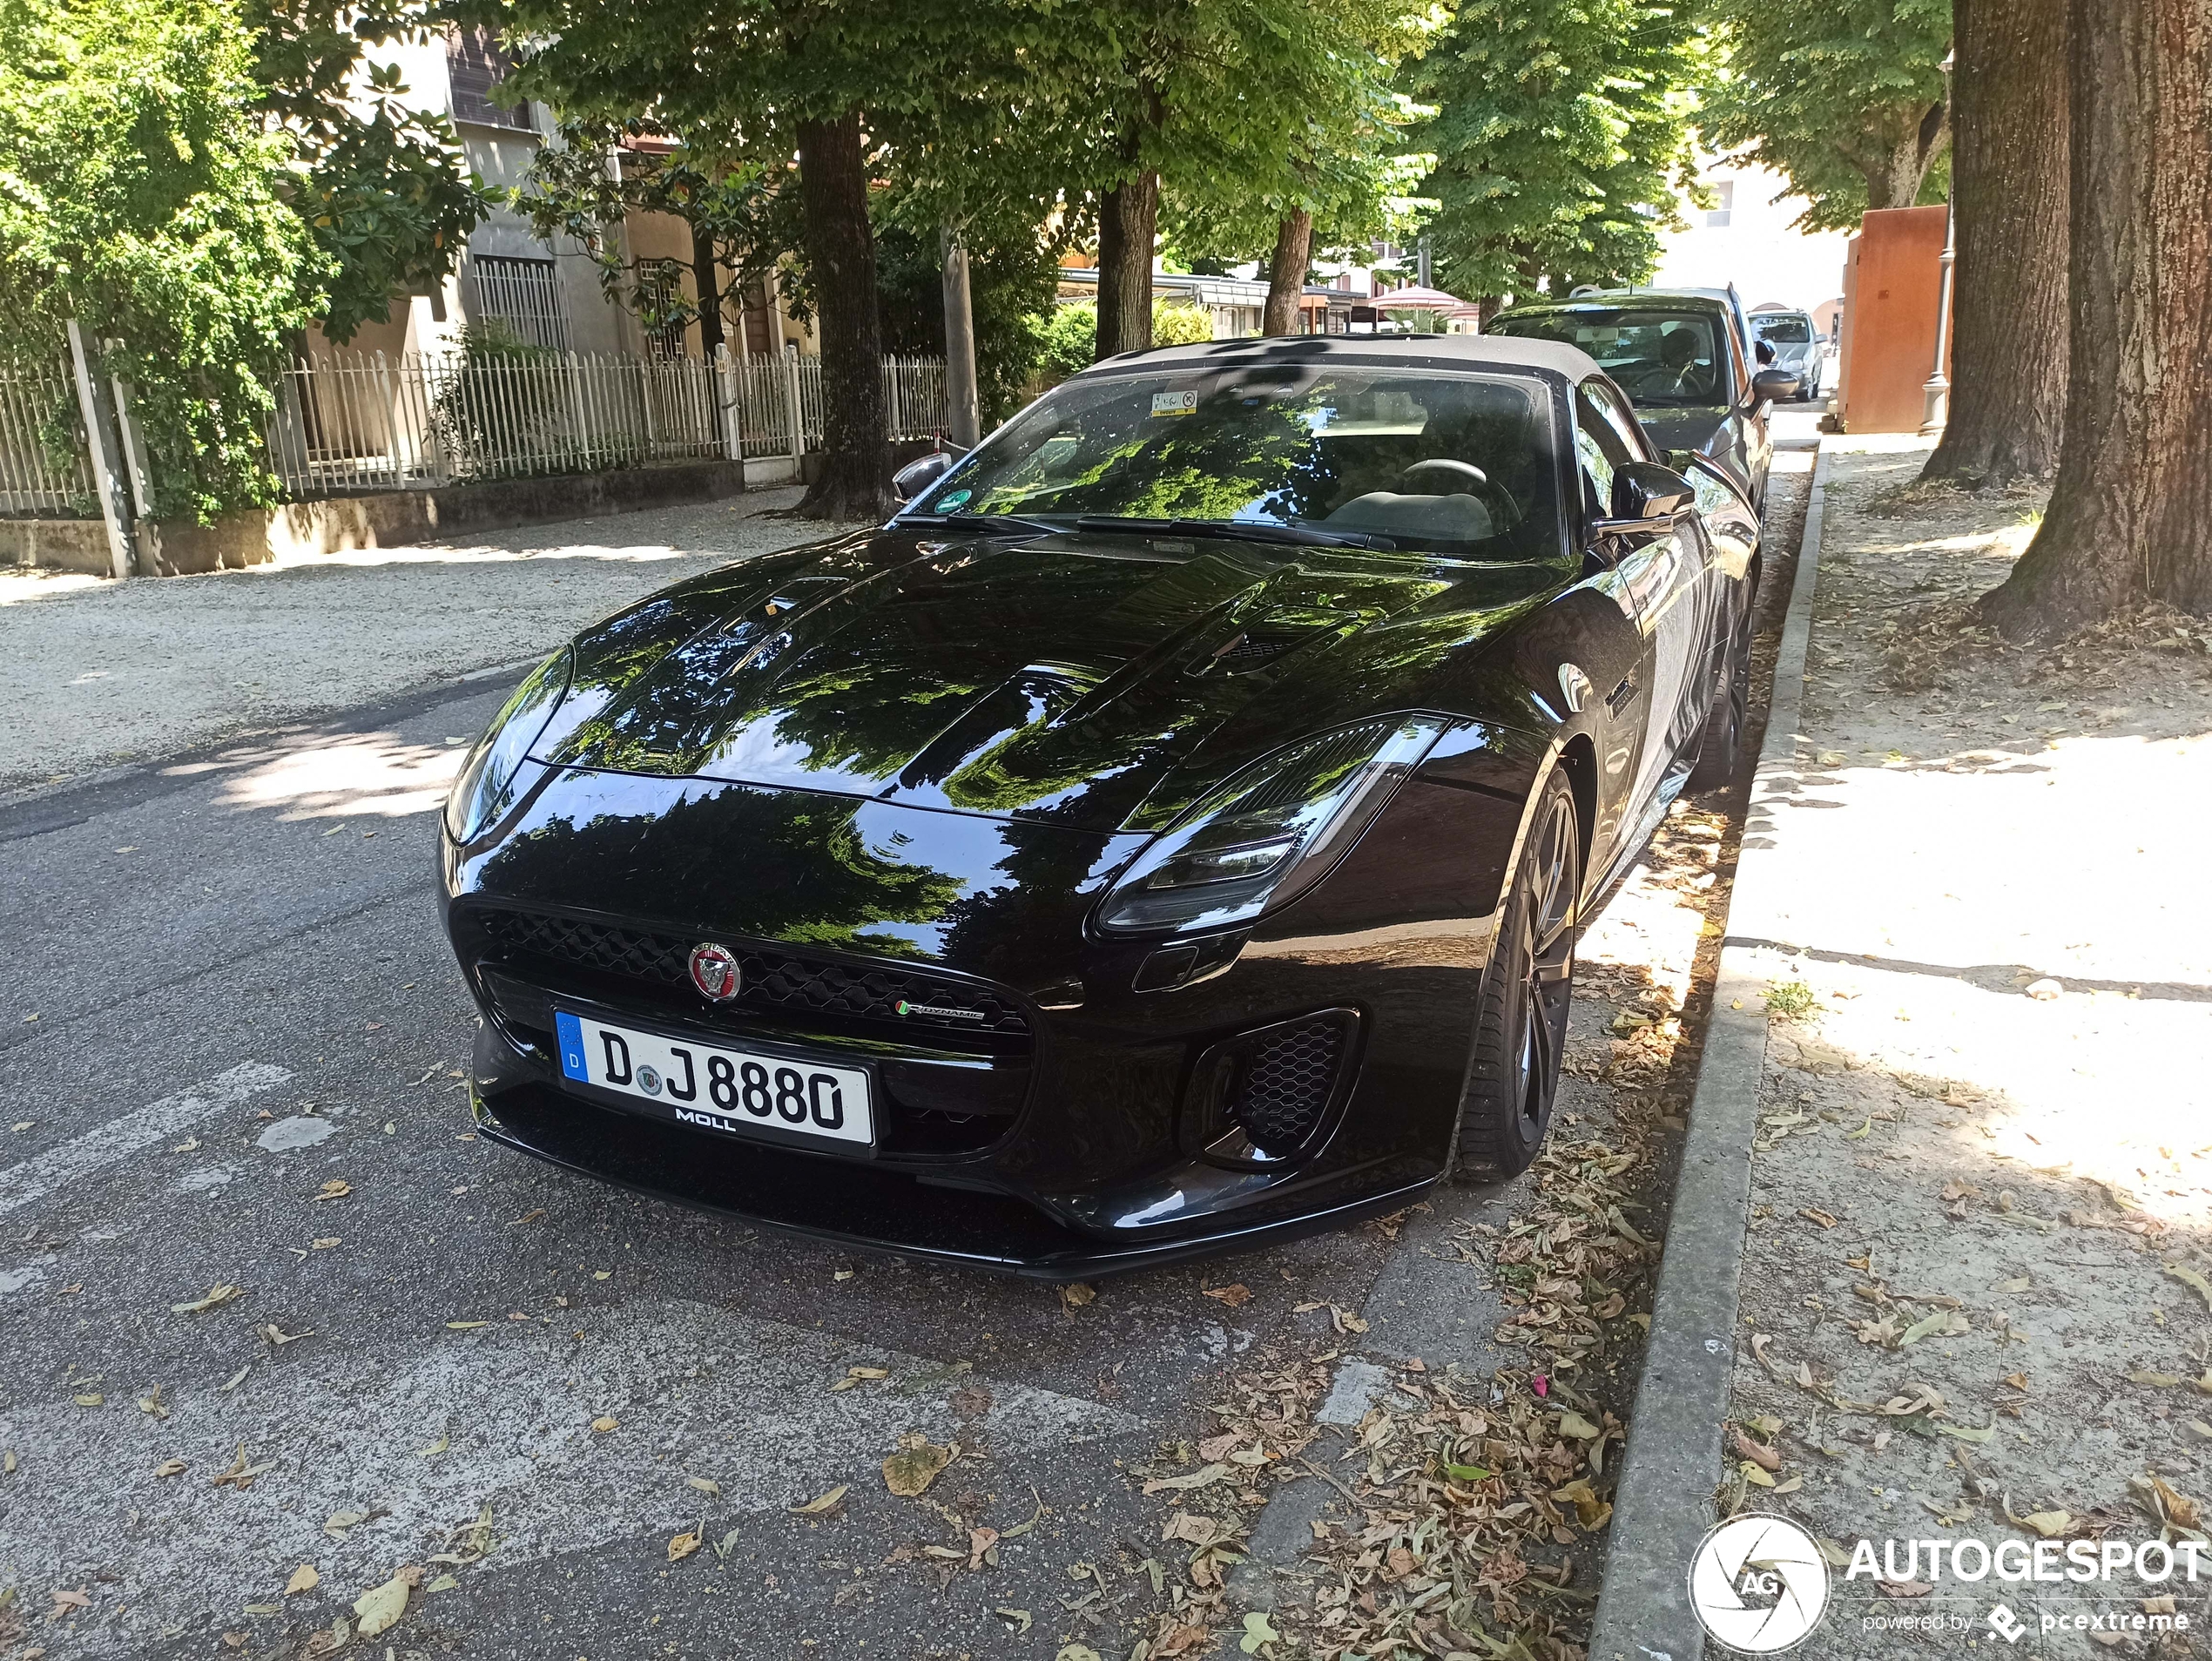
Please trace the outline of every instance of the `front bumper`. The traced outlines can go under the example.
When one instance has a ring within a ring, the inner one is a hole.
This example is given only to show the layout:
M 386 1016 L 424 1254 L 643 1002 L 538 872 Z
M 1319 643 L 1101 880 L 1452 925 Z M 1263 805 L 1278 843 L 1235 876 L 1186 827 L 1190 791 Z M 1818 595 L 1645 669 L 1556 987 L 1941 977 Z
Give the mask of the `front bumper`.
M 1075 1278 L 1258 1246 L 1405 1205 L 1446 1171 L 1498 889 L 1519 825 L 1516 788 L 1410 780 L 1331 877 L 1251 934 L 1213 942 L 1177 983 L 1158 988 L 1154 945 L 1087 942 L 1082 920 L 1121 855 L 1101 839 L 1024 826 L 868 806 L 866 847 L 959 879 L 935 922 L 867 953 L 771 936 L 691 849 L 717 842 L 716 804 L 746 787 L 631 778 L 621 788 L 633 813 L 609 814 L 606 774 L 589 784 L 591 814 L 566 815 L 557 870 L 530 854 L 530 820 L 489 850 L 446 849 L 447 925 L 484 1019 L 475 1057 L 475 1095 L 484 1135 L 524 1152 L 642 1192 L 853 1246 L 1053 1279 Z M 786 1147 L 664 1123 L 564 1082 L 549 1033 L 558 1004 L 695 1035 L 702 1043 L 780 1047 L 873 1070 L 887 1107 L 875 1149 Z M 1326 1087 L 1294 1151 L 1268 1152 L 1221 1134 L 1224 1069 L 1260 1035 L 1336 1023 Z M 672 950 L 705 938 L 726 942 L 754 964 L 764 1003 L 709 1007 L 671 967 Z M 921 1029 L 887 1018 L 885 1002 L 905 987 L 913 1004 L 973 1006 L 988 1019 Z M 686 881 L 639 883 L 630 874 L 664 870 L 657 840 L 681 834 Z
M 864 1250 L 1052 1281 L 1075 1280 L 1277 1244 L 1410 1205 L 1433 1185 L 1434 1176 L 1271 1219 L 1228 1217 L 1206 1232 L 1147 1237 L 1083 1233 L 1011 1195 L 926 1185 L 927 1178 L 877 1166 L 812 1158 L 778 1149 L 718 1140 L 575 1100 L 550 1089 L 503 1094 L 496 1113 L 479 1096 L 474 1104 L 477 1126 L 485 1138 L 580 1174 L 694 1209 L 732 1215 L 765 1229 Z

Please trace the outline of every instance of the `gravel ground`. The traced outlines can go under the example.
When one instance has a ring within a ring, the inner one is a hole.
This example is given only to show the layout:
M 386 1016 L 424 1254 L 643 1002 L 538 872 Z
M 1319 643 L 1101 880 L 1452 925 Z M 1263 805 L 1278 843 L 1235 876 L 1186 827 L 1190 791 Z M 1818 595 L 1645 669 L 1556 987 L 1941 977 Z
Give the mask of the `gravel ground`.
M 718 502 L 484 533 L 481 539 L 299 558 L 241 571 L 126 583 L 60 573 L 0 574 L 0 706 L 11 709 L 11 742 L 0 760 L 0 793 L 188 748 L 276 722 L 340 710 L 540 654 L 582 625 L 664 585 L 742 555 L 767 551 L 829 533 L 837 528 L 765 516 L 798 501 L 796 489 Z
M 1834 445 L 1797 786 L 1763 828 L 1796 881 L 1784 939 L 1771 942 L 1770 1031 L 1745 1257 L 1733 1455 L 1721 1508 L 1793 1513 L 1835 1547 L 1837 1605 L 1804 1655 L 1961 1654 L 1990 1643 L 2000 1602 L 2027 1624 L 2023 1653 L 2187 1653 L 2186 1641 L 2133 1628 L 2143 1597 L 2174 1596 L 2194 1631 L 2209 1615 L 2207 1584 L 1964 1582 L 1906 1546 L 1914 1537 L 2060 1543 L 2203 1538 L 2196 1502 L 2212 1496 L 2212 1292 L 2189 1275 L 2212 1275 L 2212 1098 L 2200 1060 L 2212 1043 L 2212 892 L 2195 876 L 2212 792 L 2212 682 L 2204 640 L 2174 640 L 2172 619 L 2152 619 L 2052 650 L 2013 649 L 1959 631 L 1964 599 L 1994 584 L 2032 533 L 2034 496 L 1973 497 L 1912 488 L 1926 449 L 1913 441 L 1855 439 Z M 1896 1541 L 1894 1584 L 1841 1572 L 1859 1540 Z M 2128 1616 L 2128 1628 L 2082 1632 L 2043 1623 L 2098 1610 Z

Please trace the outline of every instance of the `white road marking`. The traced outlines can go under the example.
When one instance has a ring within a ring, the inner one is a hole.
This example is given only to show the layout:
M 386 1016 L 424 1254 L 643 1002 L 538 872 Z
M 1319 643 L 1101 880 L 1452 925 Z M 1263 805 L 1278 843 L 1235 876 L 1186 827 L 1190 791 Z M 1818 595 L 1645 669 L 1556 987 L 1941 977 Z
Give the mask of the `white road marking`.
M 880 1462 L 908 1429 L 945 1443 L 961 1428 L 948 1398 L 964 1386 L 982 1385 L 992 1401 L 978 1425 L 993 1460 L 1145 1430 L 1146 1420 L 1090 1400 L 953 1371 L 944 1363 L 671 1299 L 562 1315 L 563 1327 L 502 1321 L 480 1331 L 450 1332 L 436 1310 L 404 1334 L 361 1334 L 367 1343 L 331 1343 L 224 1396 L 214 1377 L 165 1390 L 172 1417 L 158 1422 L 133 1405 L 141 1386 L 111 1376 L 101 1408 L 57 1401 L 0 1408 L 0 1438 L 40 1480 L 19 1484 L 0 1523 L 0 1556 L 39 1597 L 83 1563 L 97 1561 L 120 1575 L 78 1632 L 88 1653 L 130 1653 L 172 1622 L 235 1621 L 245 1604 L 273 1602 L 296 1563 L 316 1563 L 334 1599 L 346 1603 L 405 1562 L 421 1562 L 489 1502 L 498 1543 L 482 1569 L 494 1572 L 624 1539 L 663 1540 L 705 1518 L 710 1541 L 740 1525 L 749 1550 L 808 1525 L 782 1512 L 845 1482 L 859 1505 L 883 1502 Z M 243 1442 L 250 1464 L 276 1463 L 244 1494 L 212 1485 Z M 887 1367 L 891 1376 L 833 1394 L 828 1388 L 854 1364 Z M 1028 1494 L 1001 1478 L 1001 1528 L 1028 1515 Z M 321 1531 L 334 1513 L 381 1511 L 340 1542 Z M 153 1469 L 170 1456 L 191 1462 L 183 1475 L 157 1479 Z M 720 1484 L 715 1497 L 686 1485 L 693 1475 Z M 590 1428 L 603 1415 L 620 1422 L 604 1435 Z
M 166 1097 L 111 1121 L 0 1173 L 0 1217 L 16 1212 L 90 1174 L 292 1078 L 288 1069 L 268 1063 L 248 1061 L 177 1095 Z

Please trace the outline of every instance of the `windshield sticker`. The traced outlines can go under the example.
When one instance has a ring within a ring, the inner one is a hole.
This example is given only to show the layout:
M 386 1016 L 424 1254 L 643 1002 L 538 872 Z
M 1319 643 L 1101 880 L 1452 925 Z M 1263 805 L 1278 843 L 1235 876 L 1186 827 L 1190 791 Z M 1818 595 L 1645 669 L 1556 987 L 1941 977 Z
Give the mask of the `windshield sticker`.
M 1199 397 L 1196 391 L 1155 393 L 1150 399 L 1150 413 L 1153 417 L 1182 416 L 1195 413 L 1198 406 Z
M 951 492 L 941 499 L 936 507 L 938 511 L 950 511 L 958 509 L 969 501 L 973 494 L 972 490 L 964 489 Z

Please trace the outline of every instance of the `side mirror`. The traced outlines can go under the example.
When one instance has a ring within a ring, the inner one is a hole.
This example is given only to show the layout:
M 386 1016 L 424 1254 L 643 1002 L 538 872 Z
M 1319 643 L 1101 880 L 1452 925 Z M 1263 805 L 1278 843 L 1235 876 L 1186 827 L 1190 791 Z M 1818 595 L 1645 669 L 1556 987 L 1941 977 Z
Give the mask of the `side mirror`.
M 895 472 L 892 483 L 893 493 L 902 506 L 932 487 L 961 457 L 941 447 Z
M 1666 522 L 1691 505 L 1696 492 L 1689 481 L 1675 469 L 1655 463 L 1630 462 L 1617 469 L 1613 484 L 1612 522 Z
M 1772 403 L 1794 396 L 1800 386 L 1800 376 L 1785 370 L 1770 369 L 1763 371 L 1753 376 L 1752 386 L 1753 401 L 1756 406 Z

